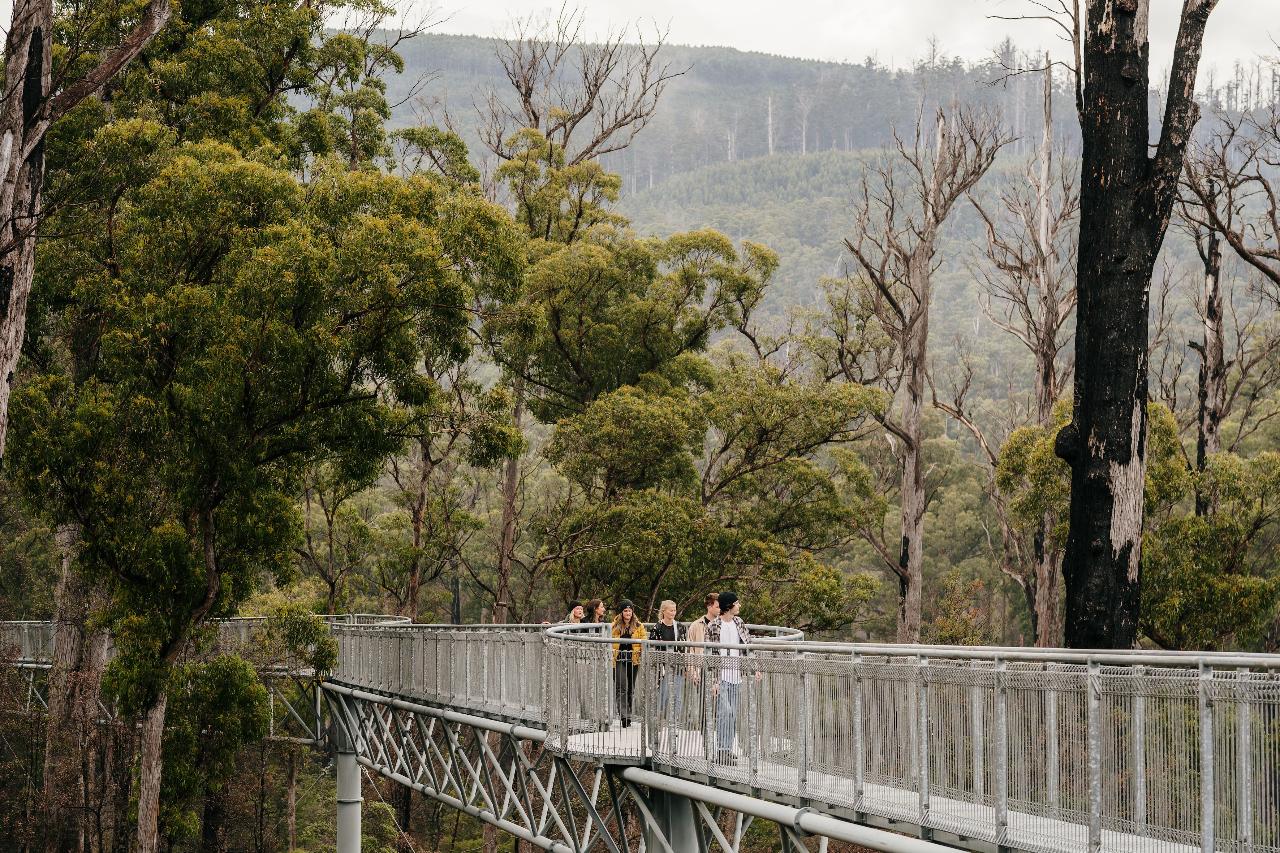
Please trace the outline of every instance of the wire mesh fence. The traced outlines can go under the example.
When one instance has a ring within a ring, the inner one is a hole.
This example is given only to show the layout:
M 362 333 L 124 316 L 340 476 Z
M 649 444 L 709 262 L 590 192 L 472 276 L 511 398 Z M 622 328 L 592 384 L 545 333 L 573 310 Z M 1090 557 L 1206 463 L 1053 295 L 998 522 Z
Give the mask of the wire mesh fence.
M 1019 849 L 1051 851 L 1280 850 L 1280 678 L 1273 669 L 1280 659 L 1249 658 L 1250 667 L 1214 663 L 1214 657 L 1157 655 L 1129 665 L 1108 662 L 1125 655 L 1046 655 L 950 650 L 945 658 L 922 653 L 869 653 L 864 647 L 806 643 L 787 649 L 771 643 L 740 656 L 709 647 L 648 645 L 638 668 L 635 702 L 641 710 L 626 728 L 603 699 L 605 691 L 576 688 L 575 673 L 591 672 L 598 683 L 610 644 L 565 637 L 548 641 L 548 669 L 559 674 L 559 687 L 549 685 L 547 722 L 552 748 L 576 755 L 651 762 L 777 793 Z

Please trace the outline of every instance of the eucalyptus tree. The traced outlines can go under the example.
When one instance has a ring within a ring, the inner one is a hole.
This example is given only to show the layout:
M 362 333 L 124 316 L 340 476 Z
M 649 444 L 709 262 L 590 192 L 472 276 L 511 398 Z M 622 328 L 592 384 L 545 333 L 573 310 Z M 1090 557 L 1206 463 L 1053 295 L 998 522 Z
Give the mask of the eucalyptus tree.
M 322 161 L 305 185 L 276 162 L 251 159 L 216 143 L 179 144 L 161 130 L 147 180 L 128 193 L 112 234 L 64 253 L 56 273 L 95 293 L 66 322 L 95 322 L 101 330 L 97 351 L 77 382 L 56 364 L 29 379 L 15 396 L 17 469 L 60 519 L 74 519 L 82 530 L 81 564 L 111 593 L 107 612 L 119 652 L 108 678 L 122 707 L 144 718 L 139 783 L 139 848 L 155 849 L 161 770 L 160 742 L 172 669 L 208 619 L 231 612 L 269 575 L 290 576 L 298 525 L 294 501 L 306 466 L 324 457 L 358 480 L 399 447 L 406 420 L 402 404 L 423 403 L 434 391 L 417 370 L 424 339 L 466 357 L 468 307 L 478 292 L 519 271 L 520 242 L 506 215 L 471 191 L 425 176 L 403 179 L 363 171 L 350 173 Z
M 899 140 L 891 159 L 870 170 L 863 180 L 855 206 L 855 231 L 845 244 L 854 262 L 856 275 L 865 282 L 866 302 L 892 356 L 876 370 L 878 382 L 898 399 L 898 412 L 882 412 L 881 420 L 901 464 L 900 548 L 873 536 L 872 540 L 885 568 L 899 583 L 897 638 L 901 642 L 919 642 L 921 632 L 924 534 L 926 503 L 923 418 L 928 382 L 927 348 L 938 240 L 954 206 L 986 173 L 1007 141 L 992 118 L 963 109 L 951 115 L 938 112 L 931 140 L 921 121 L 909 141 Z M 865 366 L 856 355 L 845 353 L 835 357 L 832 376 L 861 383 Z

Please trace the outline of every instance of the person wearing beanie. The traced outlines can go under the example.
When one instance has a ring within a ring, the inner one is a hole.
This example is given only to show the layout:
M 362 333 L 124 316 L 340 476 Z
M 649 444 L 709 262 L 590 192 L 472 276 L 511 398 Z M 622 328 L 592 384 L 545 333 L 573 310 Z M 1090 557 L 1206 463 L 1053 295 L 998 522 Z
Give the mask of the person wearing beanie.
M 719 645 L 713 652 L 726 658 L 718 667 L 718 677 L 711 686 L 712 693 L 716 698 L 716 734 L 715 761 L 724 764 L 736 764 L 737 760 L 732 751 L 736 733 L 736 725 L 742 680 L 741 664 L 738 659 L 746 653 L 742 647 L 750 643 L 750 634 L 739 614 L 741 603 L 736 593 L 725 591 L 718 596 L 719 616 L 708 625 L 706 642 Z
M 617 707 L 622 728 L 629 728 L 631 721 L 632 699 L 638 666 L 641 654 L 641 645 L 633 642 L 614 643 L 614 676 Z M 625 599 L 619 603 L 618 614 L 612 622 L 612 637 L 623 640 L 645 640 L 648 635 L 643 624 L 635 614 L 634 603 Z

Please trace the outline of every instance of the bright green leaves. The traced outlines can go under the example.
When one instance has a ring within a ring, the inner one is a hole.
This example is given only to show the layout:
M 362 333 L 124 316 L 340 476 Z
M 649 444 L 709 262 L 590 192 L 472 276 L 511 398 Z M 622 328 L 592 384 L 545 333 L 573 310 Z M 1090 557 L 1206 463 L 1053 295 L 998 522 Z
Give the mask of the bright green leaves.
M 173 672 L 167 692 L 169 696 L 163 744 L 164 772 L 162 779 L 162 822 L 166 836 L 172 839 L 195 837 L 200 825 L 198 811 L 208 790 L 219 787 L 236 773 L 241 748 L 267 737 L 271 712 L 267 692 L 250 663 L 236 656 L 219 656 L 207 662 L 181 665 Z
M 634 386 L 625 386 L 602 396 L 580 413 L 560 421 L 546 452 L 547 458 L 587 491 L 597 490 L 606 498 L 616 495 L 620 489 L 644 489 L 661 486 L 687 493 L 691 492 L 696 479 L 692 451 L 701 441 L 707 427 L 699 409 L 687 394 L 651 395 Z
M 322 460 L 343 478 L 369 482 L 412 430 L 435 410 L 441 390 L 422 364 L 455 365 L 470 356 L 468 329 L 475 306 L 513 292 L 523 270 L 523 240 L 507 218 L 470 189 L 436 177 L 401 178 L 322 165 L 305 185 L 286 170 L 217 143 L 178 144 L 137 124 L 130 139 L 157 150 L 144 171 L 120 177 L 106 232 L 43 267 L 51 292 L 77 293 L 87 273 L 93 282 L 92 299 L 68 301 L 59 318 L 68 328 L 88 331 L 67 343 L 76 349 L 74 382 L 57 360 L 28 379 L 14 399 L 14 460 L 32 489 L 49 500 L 55 515 L 81 524 L 86 569 L 110 582 L 120 652 L 118 690 L 141 708 L 154 699 L 195 622 L 234 611 L 269 576 L 283 582 L 294 569 L 301 521 L 295 502 L 304 469 Z M 477 393 L 474 459 L 492 460 L 521 446 L 504 411 L 506 396 Z
M 1144 538 L 1142 628 L 1162 645 L 1174 648 L 1224 649 L 1255 649 L 1269 643 L 1280 606 L 1280 578 L 1268 571 L 1275 504 L 1280 498 L 1280 454 L 1265 452 L 1249 460 L 1225 452 L 1211 458 L 1202 474 L 1184 474 L 1183 498 L 1194 484 L 1210 506 L 1203 515 L 1173 515 L 1152 526 Z

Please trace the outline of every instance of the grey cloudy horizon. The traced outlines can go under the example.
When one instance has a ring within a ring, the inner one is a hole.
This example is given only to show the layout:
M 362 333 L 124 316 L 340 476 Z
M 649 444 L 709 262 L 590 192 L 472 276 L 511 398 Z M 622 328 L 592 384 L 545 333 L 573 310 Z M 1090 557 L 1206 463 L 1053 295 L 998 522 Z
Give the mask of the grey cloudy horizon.
M 902 68 L 927 55 L 929 39 L 935 37 L 943 54 L 974 62 L 990 57 L 995 46 L 1008 36 L 1023 49 L 1048 49 L 1064 57 L 1069 54 L 1054 24 L 1043 21 L 1011 21 L 995 18 L 1036 12 L 1031 0 L 791 0 L 783 4 L 773 0 L 593 0 L 577 5 L 583 12 L 586 35 L 594 36 L 636 23 L 649 32 L 663 28 L 670 44 L 726 47 L 799 58 L 860 63 L 870 57 L 889 67 Z M 1221 0 L 1207 28 L 1202 73 L 1226 77 L 1237 60 L 1246 63 L 1280 55 L 1280 0 Z M 515 19 L 553 13 L 560 4 L 533 0 L 412 0 L 411 7 L 442 20 L 431 32 L 487 36 L 507 36 Z M 1169 66 L 1181 0 L 1152 0 L 1151 31 L 1153 80 Z

